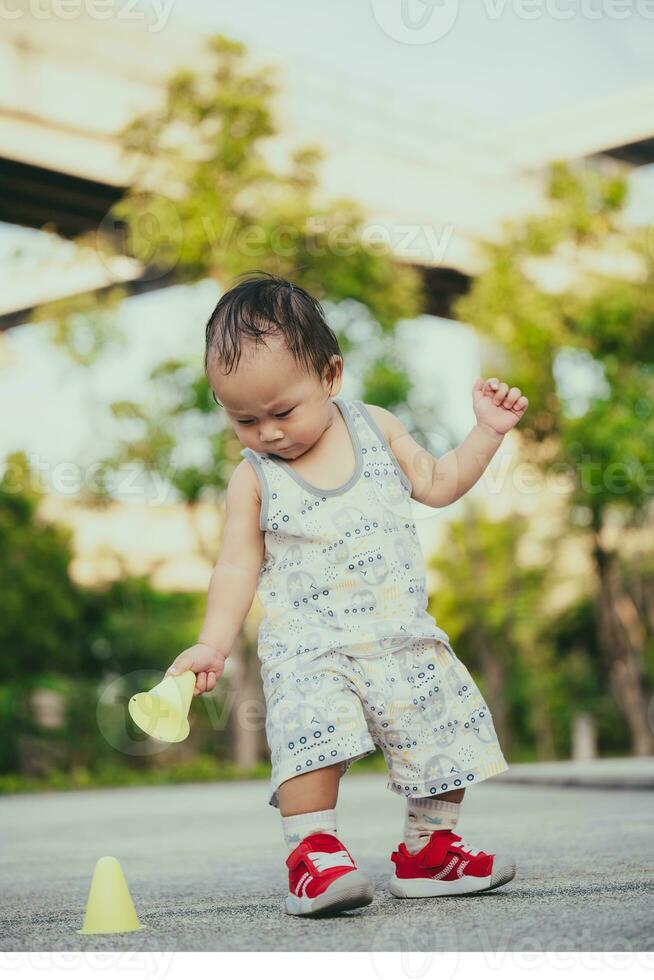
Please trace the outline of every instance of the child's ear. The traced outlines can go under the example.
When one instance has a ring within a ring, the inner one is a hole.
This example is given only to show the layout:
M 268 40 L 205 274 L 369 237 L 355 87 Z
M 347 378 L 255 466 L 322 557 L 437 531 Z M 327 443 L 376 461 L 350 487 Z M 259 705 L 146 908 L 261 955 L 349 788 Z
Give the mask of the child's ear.
M 342 378 L 343 364 L 342 358 L 338 355 L 333 355 L 330 359 L 330 363 L 326 370 L 326 379 L 330 386 L 330 393 L 336 383 L 340 382 Z

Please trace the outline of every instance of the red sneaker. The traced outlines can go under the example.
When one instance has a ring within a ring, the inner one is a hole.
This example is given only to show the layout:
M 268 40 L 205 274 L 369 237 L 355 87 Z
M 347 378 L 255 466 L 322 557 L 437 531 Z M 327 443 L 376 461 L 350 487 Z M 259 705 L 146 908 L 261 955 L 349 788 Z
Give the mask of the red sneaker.
M 373 898 L 372 885 L 357 867 L 349 852 L 336 836 L 322 832 L 318 832 L 305 836 L 285 860 L 289 870 L 289 893 L 286 899 L 286 912 L 295 915 L 311 916 L 321 913 L 342 911 L 370 904 Z
M 472 847 L 450 829 L 442 829 L 433 832 L 425 846 L 418 852 L 412 855 L 401 842 L 391 858 L 397 868 L 389 883 L 389 891 L 398 898 L 412 898 L 466 894 L 491 890 L 509 882 L 515 876 L 515 863 L 512 858 L 485 853 Z

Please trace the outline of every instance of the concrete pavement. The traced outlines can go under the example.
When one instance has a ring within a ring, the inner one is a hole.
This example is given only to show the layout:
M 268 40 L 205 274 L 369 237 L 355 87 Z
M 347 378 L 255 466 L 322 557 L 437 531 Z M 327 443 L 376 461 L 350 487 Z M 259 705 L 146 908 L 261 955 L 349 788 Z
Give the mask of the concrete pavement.
M 512 764 L 508 770 L 494 778 L 498 781 L 513 783 L 568 786 L 593 787 L 611 789 L 654 790 L 654 756 L 641 757 L 605 758 L 582 762 L 573 760 L 535 763 Z
M 514 882 L 484 895 L 399 901 L 384 886 L 393 867 L 388 857 L 402 836 L 404 799 L 385 789 L 385 774 L 356 774 L 356 764 L 342 780 L 338 806 L 339 833 L 375 886 L 375 899 L 369 907 L 318 920 L 294 918 L 282 911 L 286 887 L 285 850 L 278 811 L 267 804 L 268 781 L 131 788 L 15 796 L 0 798 L 0 831 L 3 840 L 0 897 L 0 948 L 4 950 L 273 950 L 367 951 L 374 961 L 375 952 L 406 950 L 482 950 L 497 964 L 501 950 L 653 950 L 654 850 L 654 794 L 633 790 L 617 791 L 510 784 L 494 777 L 468 790 L 458 830 L 473 845 L 511 850 L 519 867 Z M 79 936 L 94 862 L 107 853 L 120 859 L 144 930 L 124 935 Z

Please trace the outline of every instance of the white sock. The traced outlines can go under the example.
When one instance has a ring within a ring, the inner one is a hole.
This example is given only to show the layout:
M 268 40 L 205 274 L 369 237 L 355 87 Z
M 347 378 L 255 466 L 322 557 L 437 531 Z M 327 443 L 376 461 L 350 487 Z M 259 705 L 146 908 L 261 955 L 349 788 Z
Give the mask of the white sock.
M 319 831 L 336 835 L 337 831 L 336 812 L 335 808 L 318 811 L 282 817 L 282 828 L 285 840 L 290 853 L 305 836 Z
M 414 854 L 425 846 L 430 836 L 435 830 L 448 829 L 454 829 L 457 823 L 461 804 L 430 797 L 424 798 L 407 798 L 405 811 L 404 842 L 408 851 Z

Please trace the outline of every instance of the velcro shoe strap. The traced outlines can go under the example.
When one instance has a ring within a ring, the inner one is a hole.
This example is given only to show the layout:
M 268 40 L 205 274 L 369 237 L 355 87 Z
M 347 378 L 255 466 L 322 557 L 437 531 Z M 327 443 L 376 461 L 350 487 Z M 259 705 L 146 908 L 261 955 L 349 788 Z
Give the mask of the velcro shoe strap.
M 443 864 L 446 854 L 453 839 L 448 835 L 439 834 L 431 836 L 429 843 L 421 857 L 420 862 L 420 867 L 438 867 Z
M 330 852 L 319 851 L 315 850 L 308 852 L 306 861 L 310 862 L 315 874 L 320 875 L 328 873 L 336 867 L 345 867 L 354 868 L 355 865 L 348 851 L 344 848 L 336 851 Z
M 288 856 L 285 862 L 289 870 L 293 870 L 297 867 L 299 863 L 305 859 L 306 852 L 308 848 L 302 841 Z
M 309 866 L 313 874 L 317 876 L 327 873 L 335 867 L 356 867 L 350 853 L 345 848 L 332 852 L 320 851 L 303 840 L 288 856 L 285 863 L 290 870 L 294 870 L 302 861 Z

